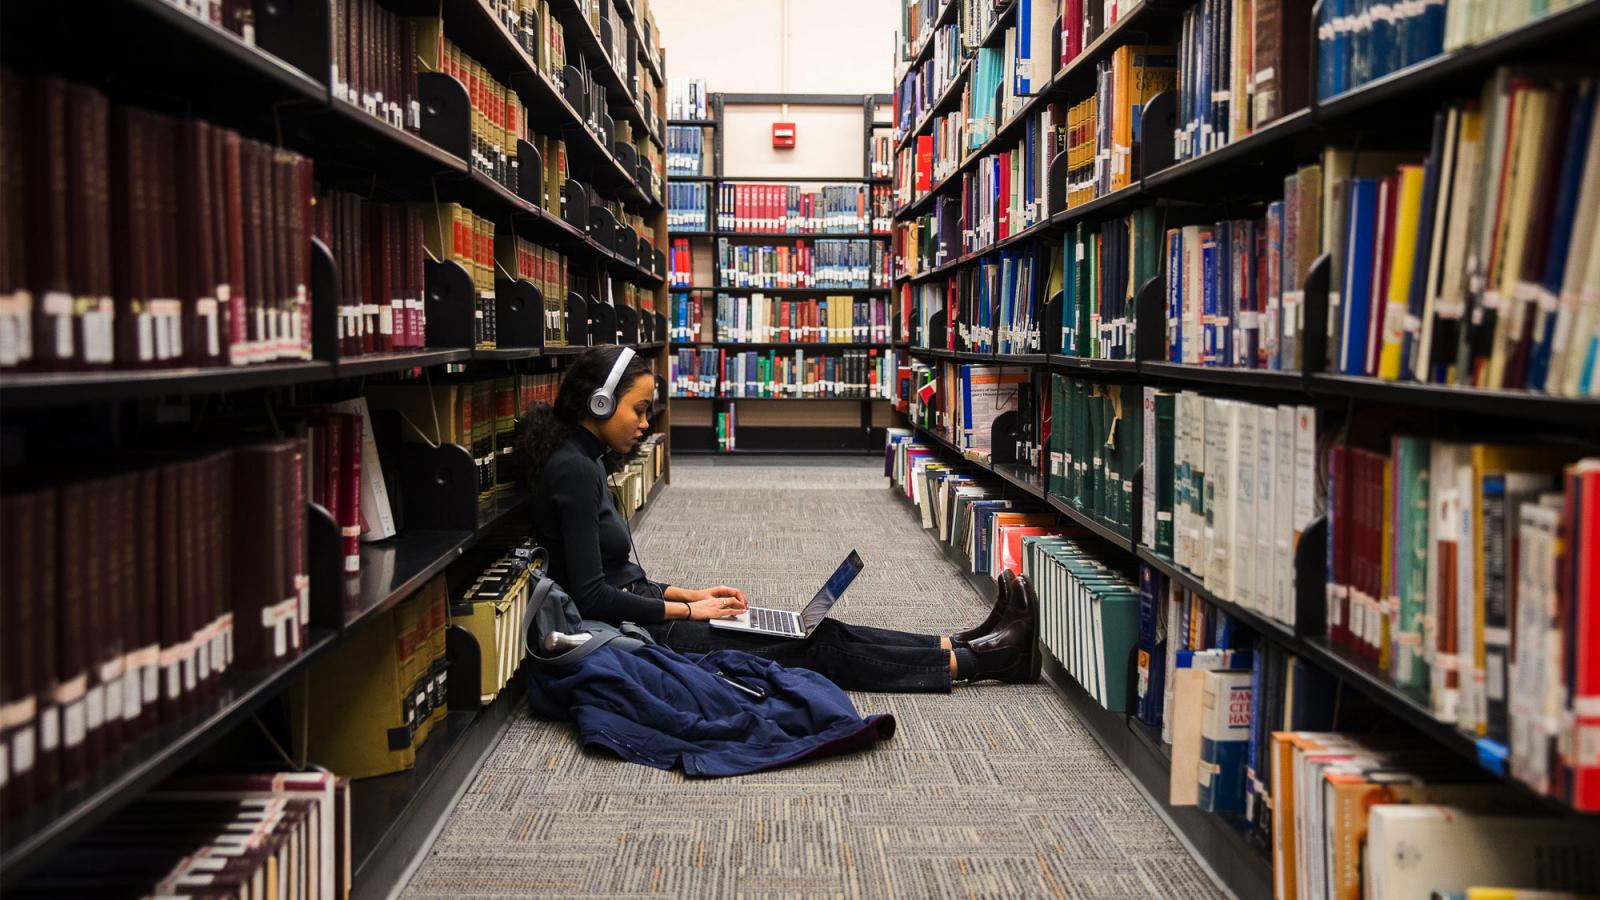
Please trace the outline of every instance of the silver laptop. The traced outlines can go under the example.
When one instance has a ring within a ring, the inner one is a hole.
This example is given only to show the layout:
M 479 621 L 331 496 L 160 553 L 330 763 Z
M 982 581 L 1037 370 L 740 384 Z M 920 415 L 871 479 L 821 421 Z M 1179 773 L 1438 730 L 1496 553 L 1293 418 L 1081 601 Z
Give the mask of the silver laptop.
M 824 619 L 865 565 L 856 551 L 852 550 L 844 561 L 798 615 L 786 610 L 749 606 L 744 613 L 732 618 L 710 620 L 711 627 L 796 639 L 807 638 Z

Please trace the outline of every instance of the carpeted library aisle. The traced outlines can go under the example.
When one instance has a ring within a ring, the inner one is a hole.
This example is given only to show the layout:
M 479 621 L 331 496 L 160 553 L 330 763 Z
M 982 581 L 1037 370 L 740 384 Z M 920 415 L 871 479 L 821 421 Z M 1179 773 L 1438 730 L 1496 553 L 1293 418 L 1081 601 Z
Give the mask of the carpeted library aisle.
M 409 898 L 507 897 L 1211 898 L 1222 894 L 1048 685 L 1013 686 L 990 683 L 938 695 L 855 694 L 861 712 L 894 712 L 899 722 L 896 737 L 871 751 L 747 777 L 698 781 L 578 750 L 568 725 L 517 715 L 403 895 Z M 678 459 L 672 485 L 660 493 L 637 535 L 638 549 L 652 577 L 686 585 L 738 584 L 751 597 L 792 601 L 812 591 L 852 547 L 868 564 L 835 615 L 862 624 L 946 633 L 980 622 L 987 609 L 902 502 L 890 493 L 879 462 L 866 460 Z

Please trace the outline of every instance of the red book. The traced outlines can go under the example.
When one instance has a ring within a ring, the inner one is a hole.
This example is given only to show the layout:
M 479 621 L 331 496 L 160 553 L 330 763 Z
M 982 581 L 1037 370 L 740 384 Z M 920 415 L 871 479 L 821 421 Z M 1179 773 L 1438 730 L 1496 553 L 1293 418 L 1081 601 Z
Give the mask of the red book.
M 1600 464 L 1586 461 L 1568 469 L 1566 498 L 1568 540 L 1563 542 L 1571 558 L 1570 596 L 1576 623 L 1575 640 L 1568 642 L 1576 651 L 1572 706 L 1576 716 L 1573 755 L 1569 758 L 1570 798 L 1574 808 L 1583 811 L 1600 810 L 1600 759 L 1591 751 L 1600 736 L 1600 553 L 1595 550 L 1600 544 Z
M 234 651 L 238 668 L 246 671 L 267 667 L 288 655 L 288 639 L 281 625 L 284 614 L 285 505 L 282 499 L 291 489 L 286 480 L 289 469 L 279 460 L 289 452 L 288 440 L 244 446 L 234 451 L 230 469 L 232 489 L 231 530 L 231 586 L 234 621 Z
M 1394 250 L 1399 181 L 1399 174 L 1391 174 L 1383 179 L 1380 186 L 1378 217 L 1378 230 L 1375 247 L 1376 271 L 1372 282 L 1365 350 L 1365 375 L 1376 376 L 1379 356 L 1382 348 L 1382 330 Z
M 1347 475 L 1347 448 L 1341 444 L 1331 448 L 1329 454 L 1328 508 L 1329 512 L 1329 539 L 1327 587 L 1326 632 L 1329 643 L 1337 648 L 1348 644 L 1347 620 L 1350 558 L 1350 540 L 1354 511 L 1350 502 L 1350 487 Z
M 360 416 L 342 414 L 332 417 L 342 421 L 341 428 L 342 434 L 340 464 L 340 517 L 339 521 L 345 556 L 345 574 L 355 574 L 359 572 L 360 554 L 359 539 L 361 531 L 360 520 L 360 501 L 363 434 L 363 424 Z
M 925 192 L 931 190 L 932 182 L 933 152 L 932 135 L 923 135 L 916 138 L 916 178 L 915 187 L 918 192 Z
M 1011 191 L 1010 172 L 1010 151 L 999 154 L 999 196 L 996 229 L 996 240 L 1006 238 L 1010 232 L 1010 195 Z

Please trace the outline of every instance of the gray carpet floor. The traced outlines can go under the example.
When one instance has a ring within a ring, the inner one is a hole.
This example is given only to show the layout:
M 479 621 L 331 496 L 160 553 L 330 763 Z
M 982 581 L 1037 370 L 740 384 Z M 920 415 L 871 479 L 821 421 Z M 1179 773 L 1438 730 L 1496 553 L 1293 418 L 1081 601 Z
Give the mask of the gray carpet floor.
M 569 726 L 517 714 L 405 891 L 408 898 L 521 897 L 848 898 L 1213 898 L 1222 893 L 1048 685 L 1010 686 L 983 684 L 940 695 L 852 694 L 860 712 L 893 712 L 899 721 L 896 737 L 868 752 L 745 777 L 697 781 L 578 749 Z M 691 586 L 738 584 L 755 602 L 765 597 L 797 604 L 854 547 L 867 567 L 834 614 L 850 622 L 946 634 L 982 621 L 986 606 L 923 530 L 910 507 L 890 492 L 878 461 L 770 460 L 764 465 L 681 458 L 637 534 L 638 549 L 653 578 Z

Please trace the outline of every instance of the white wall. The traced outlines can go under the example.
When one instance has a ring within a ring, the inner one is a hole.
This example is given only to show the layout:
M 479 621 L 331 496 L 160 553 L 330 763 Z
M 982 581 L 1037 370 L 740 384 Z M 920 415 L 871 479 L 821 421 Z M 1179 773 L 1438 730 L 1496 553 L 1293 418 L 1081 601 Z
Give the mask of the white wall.
M 893 89 L 894 49 L 900 14 L 900 0 L 651 0 L 651 8 L 661 35 L 669 78 L 701 78 L 710 92 L 735 93 L 889 94 Z M 737 106 L 728 108 L 724 139 L 724 174 L 737 176 L 832 175 L 862 177 L 862 120 L 860 106 L 789 106 L 786 119 L 780 106 Z M 778 121 L 796 122 L 797 146 L 792 151 L 771 148 L 771 123 Z
M 741 93 L 888 93 L 892 91 L 895 37 L 900 17 L 900 0 L 651 0 L 651 6 L 666 52 L 668 75 L 675 78 L 703 78 L 711 91 Z

